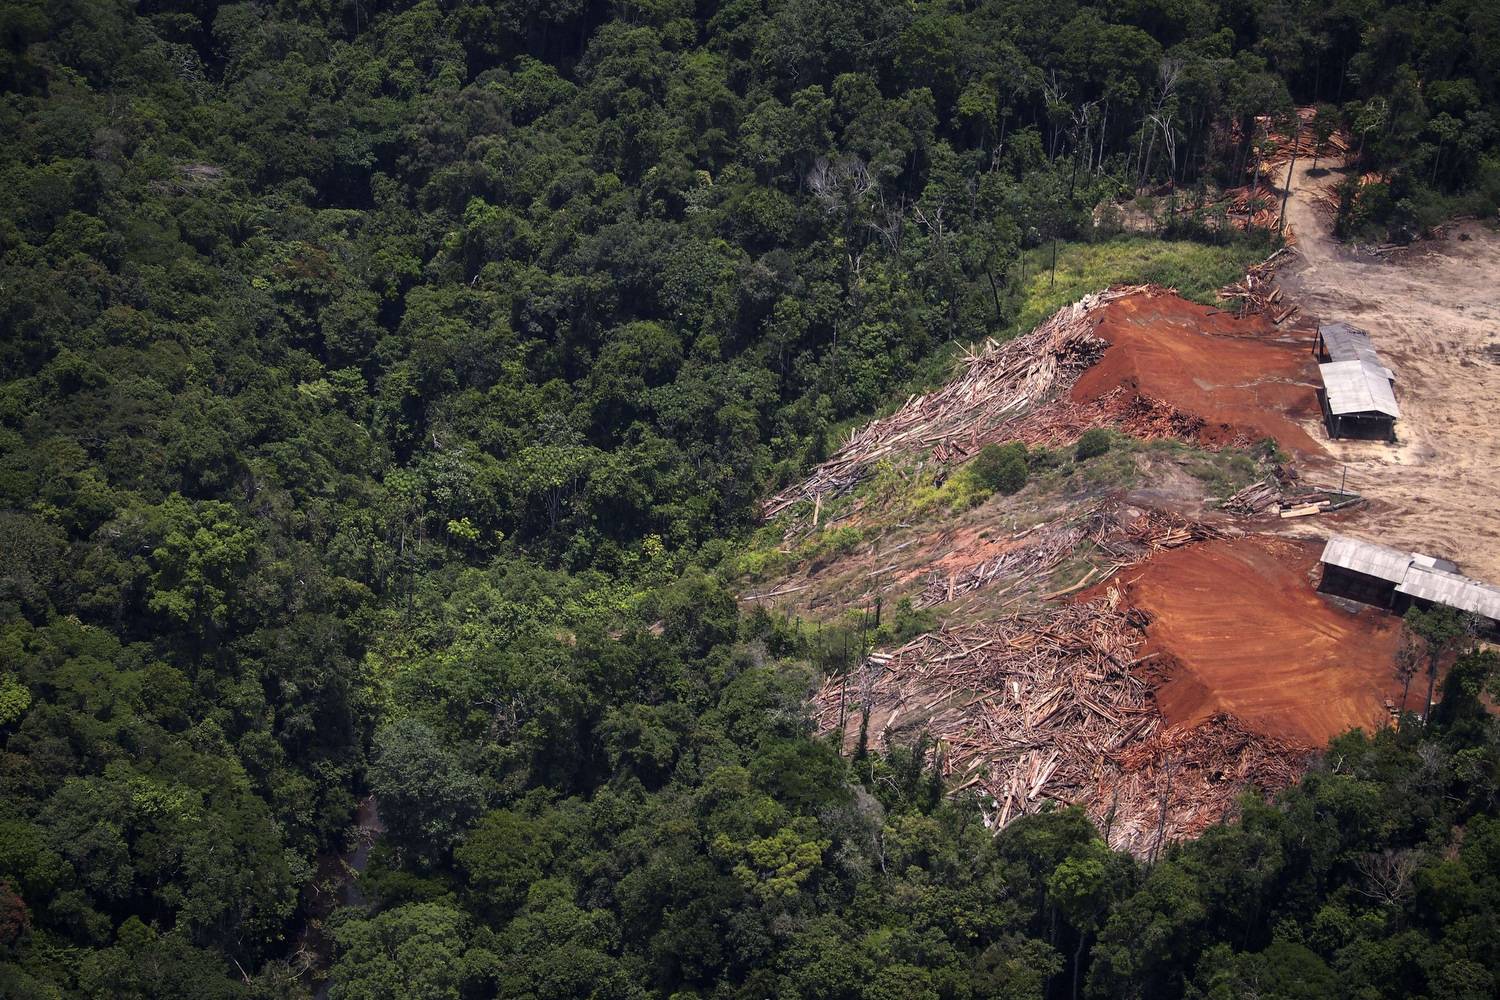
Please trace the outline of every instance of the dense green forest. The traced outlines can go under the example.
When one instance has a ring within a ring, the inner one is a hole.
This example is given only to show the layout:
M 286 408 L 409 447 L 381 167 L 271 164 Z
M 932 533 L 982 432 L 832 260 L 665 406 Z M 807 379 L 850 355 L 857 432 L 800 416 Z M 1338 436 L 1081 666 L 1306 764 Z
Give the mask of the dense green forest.
M 387 829 L 363 882 L 364 902 L 329 915 L 334 998 L 600 998 L 1493 997 L 1500 988 L 1500 735 L 1477 701 L 1495 663 L 1484 653 L 1461 658 L 1431 728 L 1341 740 L 1299 787 L 1149 866 L 1109 852 L 1077 811 L 1031 817 L 993 838 L 974 804 L 947 799 L 922 743 L 850 760 L 812 736 L 802 703 L 833 642 L 766 615 L 742 615 L 719 568 L 755 524 L 755 500 L 826 454 L 837 430 L 939 371 L 946 344 L 1013 332 L 1056 248 L 1113 238 L 1092 221 L 1098 203 L 1170 184 L 1183 205 L 1168 235 L 1209 244 L 1248 240 L 1215 223 L 1211 190 L 1244 183 L 1256 157 L 1255 117 L 1323 103 L 1357 139 L 1359 168 L 1384 172 L 1351 225 L 1405 231 L 1500 203 L 1500 7 L 1486 0 L 1145 0 L 1040 2 L 348 0 L 4 0 L 0 24 L 0 995 L 20 997 L 300 997 L 316 987 L 295 950 L 326 857 L 343 849 L 357 799 L 375 791 Z M 1160 253 L 1134 280 L 1202 281 L 1187 250 Z

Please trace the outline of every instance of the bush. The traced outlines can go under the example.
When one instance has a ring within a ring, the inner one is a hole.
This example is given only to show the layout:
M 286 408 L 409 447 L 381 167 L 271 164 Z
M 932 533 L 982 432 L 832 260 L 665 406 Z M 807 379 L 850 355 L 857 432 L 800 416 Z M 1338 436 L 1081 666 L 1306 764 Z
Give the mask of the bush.
M 1085 432 L 1077 441 L 1075 453 L 1077 459 L 1081 461 L 1100 456 L 1107 453 L 1111 447 L 1111 439 L 1108 431 L 1102 428 L 1094 428 Z
M 1028 474 L 1026 446 L 1019 442 L 1012 442 L 1005 445 L 990 444 L 985 446 L 971 463 L 970 473 L 979 484 L 991 492 L 999 492 L 1007 495 L 1014 494 L 1024 487 Z

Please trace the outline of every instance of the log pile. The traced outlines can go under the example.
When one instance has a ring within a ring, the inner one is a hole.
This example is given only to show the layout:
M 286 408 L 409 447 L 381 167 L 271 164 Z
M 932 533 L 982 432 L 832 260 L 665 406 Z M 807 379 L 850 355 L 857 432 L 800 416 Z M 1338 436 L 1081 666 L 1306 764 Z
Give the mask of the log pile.
M 1224 193 L 1223 209 L 1231 225 L 1241 230 L 1256 228 L 1271 231 L 1280 229 L 1281 193 L 1267 185 L 1258 182 L 1252 185 L 1227 189 Z
M 1303 746 L 1246 731 L 1231 715 L 1220 714 L 1198 725 L 1159 728 L 1150 738 L 1119 751 L 1112 762 L 1115 766 L 1086 808 L 1112 847 L 1151 859 L 1165 843 L 1201 835 L 1208 827 L 1232 813 L 1241 794 L 1252 787 L 1267 795 L 1295 783 L 1312 753 Z
M 872 654 L 854 674 L 828 679 L 814 697 L 812 709 L 819 733 L 841 732 L 844 752 L 856 749 L 862 729 L 872 750 L 923 734 L 936 740 L 942 771 L 953 793 L 978 792 L 992 826 L 998 829 L 1050 802 L 1084 805 L 1114 847 L 1149 857 L 1165 842 L 1196 834 L 1228 813 L 1244 788 L 1278 789 L 1294 780 L 1309 751 L 1248 733 L 1227 715 L 1190 728 L 1165 726 L 1149 682 L 1136 667 L 1152 657 L 1139 655 L 1149 617 L 1122 607 L 1114 590 L 1105 598 L 926 634 L 891 652 Z
M 1347 490 L 1301 485 L 1293 481 L 1282 481 L 1273 477 L 1247 486 L 1220 503 L 1221 510 L 1242 516 L 1251 516 L 1274 513 L 1283 518 L 1297 517 L 1338 511 L 1363 502 L 1363 497 Z
M 1051 800 L 1070 804 L 1092 796 L 1105 769 L 1107 755 L 1153 735 L 1162 723 L 1147 685 L 1130 671 L 1143 635 L 1143 616 L 1120 608 L 1117 600 L 1103 600 L 922 635 L 891 654 L 873 654 L 856 675 L 828 680 L 812 701 L 819 732 L 843 732 L 846 752 L 856 746 L 863 723 L 871 747 L 888 747 L 892 734 L 911 727 L 939 740 L 943 772 L 954 789 L 978 788 L 992 797 L 995 824 L 999 827 Z
M 1297 109 L 1299 121 L 1295 136 L 1288 136 L 1284 130 L 1273 126 L 1272 119 L 1267 116 L 1258 116 L 1256 120 L 1259 131 L 1266 135 L 1272 148 L 1262 162 L 1263 166 L 1277 166 L 1290 160 L 1295 153 L 1297 158 L 1311 160 L 1315 155 L 1320 158 L 1335 156 L 1347 161 L 1350 148 L 1350 137 L 1342 130 L 1335 130 L 1322 145 L 1317 143 L 1313 125 L 1316 115 L 1316 107 L 1308 106 Z
M 1142 440 L 1169 438 L 1202 443 L 1199 437 L 1207 424 L 1202 418 L 1184 412 L 1171 404 L 1120 385 L 1094 400 L 1079 402 L 1062 397 L 1051 401 L 1047 406 L 1036 408 L 1004 428 L 1008 439 L 1021 441 L 1030 447 L 1039 446 L 1056 447 L 1074 442 L 1086 429 L 1098 427 L 1113 428 Z M 962 461 L 972 453 L 966 443 L 954 443 L 942 452 L 934 451 L 934 456 L 949 462 Z
M 1254 516 L 1265 512 L 1274 507 L 1279 508 L 1282 501 L 1281 485 L 1273 479 L 1268 478 L 1245 487 L 1221 502 L 1220 509 L 1227 512 L 1243 516 Z
M 1040 401 L 1070 386 L 1103 352 L 1107 344 L 1093 334 L 1094 315 L 1103 305 L 1149 289 L 1148 285 L 1116 288 L 1088 295 L 1057 312 L 1029 334 L 1002 345 L 989 341 L 983 351 L 963 358 L 963 373 L 940 389 L 911 399 L 893 414 L 865 425 L 803 482 L 772 497 L 763 507 L 763 516 L 770 519 L 798 503 L 850 490 L 884 457 L 933 450 L 941 460 L 961 445 L 964 455 L 991 441 L 1015 439 L 1000 430 Z
M 1239 319 L 1252 314 L 1267 313 L 1275 324 L 1279 325 L 1297 314 L 1300 307 L 1284 303 L 1282 289 L 1273 283 L 1277 270 L 1295 258 L 1297 251 L 1291 247 L 1282 247 L 1261 262 L 1248 268 L 1244 280 L 1224 286 L 1217 292 L 1219 300 L 1236 303 L 1236 315 Z

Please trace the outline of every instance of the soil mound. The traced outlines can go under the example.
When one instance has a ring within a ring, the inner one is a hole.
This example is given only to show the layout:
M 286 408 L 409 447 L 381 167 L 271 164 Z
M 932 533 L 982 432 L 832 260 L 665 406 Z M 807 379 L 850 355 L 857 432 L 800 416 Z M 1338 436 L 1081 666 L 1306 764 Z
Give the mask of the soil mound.
M 1389 723 L 1387 700 L 1398 701 L 1402 693 L 1394 671 L 1400 631 L 1399 621 L 1371 608 L 1352 614 L 1315 592 L 1317 545 L 1263 535 L 1206 542 L 1163 551 L 1129 573 L 1123 588 L 1126 601 L 1154 616 L 1148 632 L 1152 647 L 1162 655 L 1165 677 L 1155 695 L 1168 723 L 1190 725 L 1227 712 L 1253 732 L 1316 747 L 1351 727 L 1375 728 Z
M 1322 454 L 1322 448 L 1296 421 L 1318 418 L 1316 390 L 1317 372 L 1308 335 L 1280 330 L 1262 315 L 1239 319 L 1229 313 L 1192 303 L 1176 295 L 1152 290 L 1112 301 L 1101 309 L 1095 335 L 1111 344 L 1099 361 L 1081 374 L 1069 393 L 1075 403 L 1092 403 L 1124 387 L 1205 421 L 1196 436 L 1207 444 L 1225 444 L 1273 437 L 1284 450 L 1307 456 Z

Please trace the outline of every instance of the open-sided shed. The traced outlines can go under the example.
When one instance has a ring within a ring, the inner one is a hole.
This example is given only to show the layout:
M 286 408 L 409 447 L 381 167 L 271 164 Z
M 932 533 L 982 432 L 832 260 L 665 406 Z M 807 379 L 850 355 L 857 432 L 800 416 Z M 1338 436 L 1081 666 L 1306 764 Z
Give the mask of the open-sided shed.
M 1414 603 L 1438 604 L 1485 618 L 1493 622 L 1500 622 L 1500 589 L 1442 569 L 1413 565 L 1409 569 L 1405 578 L 1396 588 L 1399 604 L 1403 597 Z
M 1445 559 L 1406 551 L 1341 535 L 1331 535 L 1326 543 L 1321 559 L 1324 569 L 1320 590 L 1403 614 L 1411 606 L 1425 607 L 1440 605 L 1477 616 L 1488 621 L 1487 631 L 1493 632 L 1500 623 L 1500 588 L 1461 575 L 1455 563 Z
M 1342 322 L 1319 325 L 1315 351 L 1320 362 L 1368 361 L 1380 367 L 1389 381 L 1395 381 L 1395 374 L 1380 358 L 1368 333 Z
M 1405 578 L 1414 558 L 1413 553 L 1341 535 L 1331 535 L 1320 558 L 1324 569 L 1321 589 L 1351 599 L 1389 609 L 1394 606 L 1396 588 Z
M 1319 396 L 1329 433 L 1332 438 L 1349 437 L 1395 439 L 1394 422 L 1401 415 L 1393 390 L 1389 369 L 1373 361 L 1362 359 L 1331 362 L 1318 365 L 1324 386 Z

